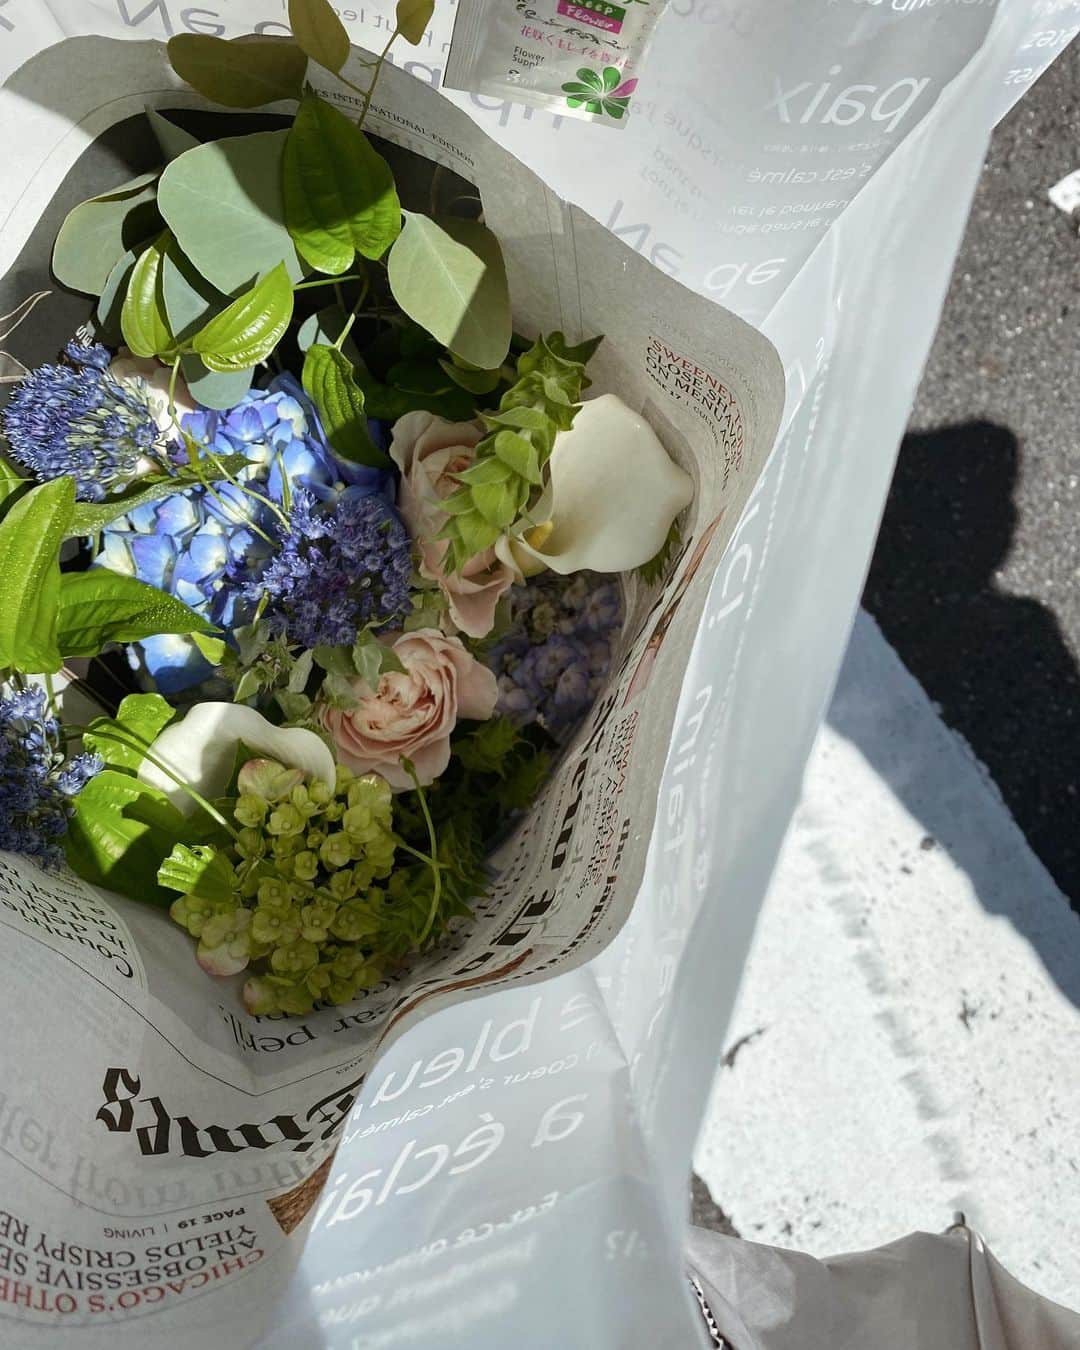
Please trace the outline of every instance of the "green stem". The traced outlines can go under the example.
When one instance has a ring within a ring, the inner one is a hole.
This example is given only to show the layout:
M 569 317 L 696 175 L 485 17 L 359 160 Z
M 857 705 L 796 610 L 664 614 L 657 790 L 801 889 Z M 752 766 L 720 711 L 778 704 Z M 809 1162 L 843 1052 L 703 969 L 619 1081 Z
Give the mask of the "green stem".
M 46 671 L 43 675 L 43 680 L 46 692 L 49 707 L 54 717 L 59 721 L 60 719 L 60 713 L 56 698 L 52 674 Z
M 294 291 L 299 291 L 329 285 L 339 286 L 348 282 L 365 280 L 363 274 L 356 274 L 352 275 L 332 277 L 330 276 L 297 284 L 293 287 Z
M 337 350 L 341 351 L 344 343 L 355 323 L 359 311 L 370 289 L 370 281 L 366 274 L 363 278 L 363 284 L 358 297 L 334 345 Z
M 362 128 L 370 107 L 377 83 L 390 48 L 398 35 L 399 30 L 396 26 L 373 67 L 368 89 L 363 95 L 363 101 L 357 121 L 357 126 Z
M 401 763 L 412 780 L 428 832 L 432 856 L 427 860 L 431 867 L 433 879 L 433 894 L 431 907 L 426 922 L 418 940 L 417 946 L 422 946 L 430 934 L 437 914 L 441 897 L 441 868 L 437 860 L 438 851 L 437 834 L 424 793 L 412 762 L 406 758 L 402 758 Z

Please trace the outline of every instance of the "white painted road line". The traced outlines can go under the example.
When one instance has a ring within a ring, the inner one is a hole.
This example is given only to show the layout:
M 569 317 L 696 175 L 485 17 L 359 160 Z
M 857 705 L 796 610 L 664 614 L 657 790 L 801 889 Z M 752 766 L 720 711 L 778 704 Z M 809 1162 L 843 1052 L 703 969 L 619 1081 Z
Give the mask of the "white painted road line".
M 808 768 L 802 802 L 761 917 L 728 1043 L 751 1037 L 719 1075 L 698 1144 L 695 1166 L 744 1238 L 823 1255 L 875 1246 L 917 1229 L 941 1231 L 961 1209 L 1009 1270 L 1033 1289 L 1072 1308 L 1080 1307 L 1080 922 L 1029 847 L 966 745 L 946 727 L 868 616 L 859 615 L 829 719 Z

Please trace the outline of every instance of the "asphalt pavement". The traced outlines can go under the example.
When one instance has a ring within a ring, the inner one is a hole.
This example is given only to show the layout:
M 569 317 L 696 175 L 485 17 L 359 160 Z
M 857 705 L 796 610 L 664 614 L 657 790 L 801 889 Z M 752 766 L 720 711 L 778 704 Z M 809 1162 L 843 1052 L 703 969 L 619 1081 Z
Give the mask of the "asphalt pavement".
M 1080 165 L 1080 43 L 1074 43 L 1029 90 L 995 132 L 949 292 L 904 442 L 864 597 L 864 604 L 950 726 L 971 744 L 1033 849 L 1080 912 L 1080 382 L 1078 371 L 1080 300 L 1080 239 L 1075 222 L 1048 201 L 1047 189 Z

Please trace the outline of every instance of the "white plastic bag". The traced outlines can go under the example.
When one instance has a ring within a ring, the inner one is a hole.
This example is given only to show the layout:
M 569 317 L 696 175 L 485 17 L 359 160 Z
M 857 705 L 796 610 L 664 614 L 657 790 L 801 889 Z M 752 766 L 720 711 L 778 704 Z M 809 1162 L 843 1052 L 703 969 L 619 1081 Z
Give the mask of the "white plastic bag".
M 689 1155 L 751 931 L 850 626 L 908 404 L 931 336 L 990 126 L 1057 47 L 1038 35 L 1069 31 L 1063 14 L 1020 3 L 928 5 L 838 0 L 813 12 L 792 0 L 677 0 L 661 24 L 622 136 L 480 95 L 451 97 L 477 124 L 588 215 L 565 212 L 526 172 L 507 172 L 488 218 L 507 237 L 520 308 L 536 323 L 602 320 L 612 341 L 605 383 L 656 391 L 650 413 L 679 438 L 678 392 L 685 394 L 683 425 L 724 425 L 708 379 L 737 390 L 741 423 L 763 435 L 778 410 L 768 345 L 684 292 L 658 289 L 664 273 L 754 324 L 782 356 L 787 395 L 780 439 L 760 475 L 755 440 L 721 528 L 728 541 L 709 591 L 699 565 L 703 613 L 692 651 L 655 684 L 657 698 L 682 690 L 670 737 L 651 743 L 648 801 L 629 825 L 625 846 L 645 867 L 635 903 L 590 929 L 580 965 L 566 963 L 567 932 L 547 917 L 530 945 L 551 943 L 552 975 L 493 993 L 422 1015 L 392 1045 L 356 1094 L 363 1023 L 258 1026 L 209 1000 L 191 1027 L 190 958 L 178 960 L 177 938 L 125 905 L 78 894 L 79 916 L 35 878 L 6 874 L 3 1016 L 21 1029 L 5 1051 L 0 1123 L 5 1218 L 0 1219 L 0 1345 L 244 1345 L 267 1332 L 266 1346 L 686 1346 L 705 1333 L 682 1268 Z M 0 107 L 9 136 L 0 227 L 0 271 L 29 294 L 42 278 L 18 259 L 36 230 L 40 260 L 64 202 L 41 214 L 84 147 L 146 102 L 175 107 L 184 100 L 126 40 L 161 39 L 176 31 L 284 32 L 284 6 L 272 0 L 186 6 L 166 0 L 18 0 L 0 7 L 0 71 L 15 75 Z M 439 15 L 420 52 L 397 60 L 419 82 L 390 81 L 371 129 L 463 165 L 432 113 L 450 15 Z M 390 20 L 359 8 L 341 10 L 356 42 L 381 48 Z M 329 1070 L 312 1043 L 338 1036 L 344 1049 Z M 186 1137 L 208 1156 L 153 1151 Z M 305 1230 L 315 1216 L 299 1277 L 289 1282 Z M 302 1085 L 307 1064 L 330 1081 Z M 69 36 L 80 48 L 45 50 Z M 667 340 L 649 349 L 658 321 Z

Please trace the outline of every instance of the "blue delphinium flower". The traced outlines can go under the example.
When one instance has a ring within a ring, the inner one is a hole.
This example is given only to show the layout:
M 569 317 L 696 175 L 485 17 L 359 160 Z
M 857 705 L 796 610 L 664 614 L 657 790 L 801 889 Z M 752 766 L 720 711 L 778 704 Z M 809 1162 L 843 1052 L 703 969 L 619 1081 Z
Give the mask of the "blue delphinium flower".
M 225 481 L 191 487 L 128 513 L 105 528 L 99 564 L 134 577 L 176 596 L 226 631 L 250 621 L 255 603 L 244 585 L 258 579 L 280 544 L 281 519 L 291 498 L 302 489 L 325 503 L 377 495 L 387 502 L 392 500 L 392 480 L 386 472 L 340 461 L 328 446 L 314 410 L 293 376 L 280 376 L 265 390 L 254 390 L 227 413 L 199 409 L 181 419 L 185 432 L 218 456 L 244 454 L 250 465 L 235 476 L 241 486 Z M 131 650 L 164 695 L 178 694 L 211 676 L 212 668 L 188 637 L 161 635 L 146 639 Z
M 71 812 L 70 800 L 104 765 L 96 754 L 80 754 L 65 762 L 57 748 L 60 726 L 47 709 L 44 691 L 39 687 L 31 687 L 0 698 L 0 849 L 20 853 L 47 867 L 59 866 L 64 854 L 58 840 L 66 833 Z
M 321 504 L 313 494 L 301 488 L 294 494 L 289 531 L 281 531 L 281 546 L 258 576 L 241 582 L 239 592 L 243 602 L 253 607 L 265 596 L 264 620 L 273 633 L 282 634 L 304 647 L 352 645 L 359 631 L 369 625 L 376 629 L 410 612 L 411 540 L 395 511 L 379 496 L 342 494 L 334 505 Z
M 103 346 L 70 342 L 65 350 L 69 364 L 40 366 L 17 384 L 3 415 L 3 425 L 14 459 L 42 482 L 71 474 L 75 478 L 77 499 L 100 503 L 151 467 L 165 467 L 169 447 L 152 411 L 142 382 L 113 376 L 109 370 L 110 354 Z
M 623 619 L 622 593 L 616 579 L 580 572 L 569 578 L 547 573 L 511 591 L 511 625 L 491 649 L 486 661 L 498 678 L 499 700 L 496 711 L 522 726 L 536 721 L 557 740 L 565 741 L 593 702 L 610 668 L 612 653 Z

